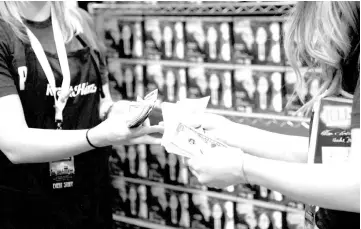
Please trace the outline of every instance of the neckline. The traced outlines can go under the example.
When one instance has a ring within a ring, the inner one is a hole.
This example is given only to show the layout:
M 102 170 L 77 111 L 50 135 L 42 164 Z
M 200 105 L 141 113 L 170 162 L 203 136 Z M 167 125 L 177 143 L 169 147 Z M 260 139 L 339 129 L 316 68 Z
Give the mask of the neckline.
M 38 29 L 50 27 L 52 24 L 51 16 L 49 16 L 46 20 L 42 21 L 34 21 L 24 18 L 23 16 L 22 19 L 24 22 L 25 23 L 29 26 L 33 27 L 34 28 L 40 28 Z

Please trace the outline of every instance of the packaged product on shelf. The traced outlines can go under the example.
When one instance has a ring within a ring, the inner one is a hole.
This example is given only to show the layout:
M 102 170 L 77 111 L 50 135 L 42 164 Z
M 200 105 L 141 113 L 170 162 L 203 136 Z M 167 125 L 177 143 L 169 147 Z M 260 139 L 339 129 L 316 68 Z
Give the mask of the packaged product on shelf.
M 123 179 L 115 178 L 112 183 L 113 185 L 113 205 L 112 210 L 113 208 L 113 213 L 117 215 L 124 216 L 128 215 L 129 209 L 127 208 L 128 194 L 127 188 L 127 184 Z
M 164 67 L 163 70 L 164 73 L 163 74 L 165 78 L 165 85 L 164 89 L 165 101 L 171 102 L 175 102 L 177 97 L 176 92 L 177 94 L 177 68 L 168 67 Z
M 179 175 L 179 162 L 176 154 L 169 153 L 168 155 L 166 167 L 166 171 L 165 178 L 164 178 L 166 183 L 175 185 L 178 184 L 178 180 L 177 179 Z
M 145 144 L 139 144 L 141 145 L 137 145 L 138 159 L 138 174 L 137 172 L 138 177 L 143 178 L 148 178 L 148 172 L 147 155 L 147 148 Z
M 186 228 L 190 228 L 191 224 L 190 209 L 190 195 L 187 193 L 182 193 L 178 195 L 180 206 L 180 214 L 179 223 L 179 227 Z
M 219 108 L 221 104 L 222 96 L 222 80 L 220 74 L 221 73 L 219 70 L 207 69 L 206 72 L 206 76 L 208 84 L 208 93 L 206 94 L 210 95 L 210 102 L 208 107 L 217 108 Z
M 120 43 L 122 35 L 120 28 L 118 24 L 118 18 L 111 17 L 109 18 L 105 18 L 104 21 L 104 43 L 107 49 L 107 56 L 110 57 L 114 57 L 116 58 L 120 56 L 121 45 Z
M 225 71 L 221 71 L 220 74 L 222 81 L 222 96 L 221 107 L 224 109 L 233 109 L 233 100 L 234 102 L 233 96 L 234 98 L 233 89 L 233 84 L 232 71 L 230 70 L 223 70 Z
M 135 58 L 140 58 L 144 57 L 143 50 L 143 31 L 142 22 L 140 21 L 138 21 L 134 23 L 133 30 L 133 36 L 132 53 L 132 57 Z
M 119 19 L 118 22 L 119 30 L 121 31 L 120 48 L 119 52 L 119 57 L 124 58 L 130 58 L 132 57 L 133 49 L 134 28 L 135 22 L 133 21 Z
M 108 62 L 109 78 L 110 80 L 114 80 L 116 83 L 117 84 L 113 87 L 117 92 L 118 95 L 118 92 L 121 99 L 126 98 L 126 86 L 123 74 L 123 69 L 120 61 L 116 59 L 109 59 Z
M 191 215 L 191 228 L 194 229 L 204 229 L 211 228 L 212 223 L 211 219 L 212 215 L 212 207 L 209 202 L 209 197 L 202 193 L 193 193 L 191 199 L 190 211 Z
M 125 175 L 129 177 L 134 177 L 135 179 L 138 175 L 138 157 L 137 150 L 135 145 L 131 145 L 127 147 L 127 154 L 126 165 L 127 171 L 126 169 Z
M 281 43 L 281 38 L 282 34 L 281 33 L 281 23 L 277 21 L 276 21 L 269 24 L 270 39 L 271 39 L 267 60 L 268 63 L 274 65 L 283 65 L 284 63 L 282 52 Z
M 140 96 L 138 97 L 144 98 L 145 94 L 144 95 L 145 90 L 144 85 L 145 85 L 144 74 L 144 66 L 139 64 L 135 66 L 134 75 L 135 73 L 135 97 Z
M 145 29 L 145 57 L 148 59 L 156 60 L 160 60 L 160 59 L 162 55 L 162 33 L 158 19 L 148 18 L 150 19 L 146 19 L 144 25 Z
M 271 86 L 271 98 L 270 111 L 278 113 L 280 113 L 283 111 L 284 105 L 284 100 L 282 91 L 283 79 L 282 74 L 279 72 L 272 72 L 270 76 Z
M 256 199 L 261 200 L 268 201 L 269 199 L 270 190 L 263 186 L 258 186 L 258 184 L 255 188 L 256 191 L 255 196 L 256 194 Z
M 158 99 L 156 103 L 156 106 L 160 106 L 160 103 L 164 101 L 166 84 L 165 79 L 163 73 L 162 66 L 158 64 L 147 65 L 146 76 L 146 94 L 147 94 L 156 89 L 158 89 Z
M 166 225 L 167 221 L 168 218 L 169 220 L 169 214 L 170 212 L 168 211 L 169 207 L 169 203 L 166 194 L 166 190 L 162 187 L 154 185 L 154 186 L 149 187 L 149 197 L 148 201 L 149 205 L 149 220 L 152 222 L 157 223 L 162 225 Z
M 209 93 L 208 89 L 210 85 L 209 84 L 204 71 L 204 68 L 200 67 L 194 67 L 188 69 L 188 98 L 198 98 L 205 97 L 209 95 L 208 93 Z
M 232 186 L 227 188 L 224 192 L 235 196 L 238 196 L 245 199 L 254 199 L 255 193 L 255 191 L 251 185 L 245 184 L 237 184 L 239 185 Z
M 268 56 L 270 52 L 271 39 L 271 35 L 269 31 L 269 23 L 265 21 L 257 20 L 253 20 L 251 23 L 252 30 L 255 37 L 255 56 L 254 60 L 251 64 L 258 64 L 260 65 L 264 64 L 268 64 L 267 59 Z
M 276 202 L 280 203 L 284 201 L 284 196 L 279 192 L 271 190 L 269 197 L 270 201 Z
M 173 55 L 174 45 L 174 40 L 175 34 L 174 27 L 174 23 L 170 21 L 164 20 L 160 20 L 160 27 L 162 35 L 162 59 L 172 59 Z
M 123 67 L 122 68 L 123 83 L 125 90 L 125 98 L 129 100 L 133 100 L 135 99 L 135 95 L 134 91 L 135 87 L 135 66 L 133 65 L 125 64 L 121 66 Z
M 285 225 L 284 224 L 284 220 L 283 220 L 285 216 L 286 213 L 278 211 L 271 211 L 270 214 L 271 221 L 272 225 L 272 229 L 283 229 Z
M 262 229 L 273 229 L 273 227 L 271 219 L 271 213 L 273 213 L 273 211 L 272 210 L 258 207 L 254 210 L 256 211 L 257 221 L 257 227 L 255 228 Z M 281 215 L 281 220 L 282 218 L 282 213 Z
M 132 184 L 128 183 L 127 187 L 128 191 L 128 197 L 126 207 L 127 205 L 128 212 L 127 216 L 130 217 L 138 218 L 139 204 L 140 203 L 138 193 L 138 185 L 136 184 Z
M 238 18 L 233 22 L 234 45 L 233 46 L 233 57 L 234 63 L 247 65 L 252 63 L 253 62 L 255 57 L 256 57 L 255 52 L 255 36 L 251 27 L 251 23 L 250 19 Z
M 205 46 L 206 38 L 205 33 L 202 26 L 203 22 L 200 18 L 191 18 L 186 21 L 186 56 L 187 60 L 194 62 L 203 62 L 205 57 L 206 57 L 205 52 Z
M 174 227 L 180 227 L 180 221 L 182 216 L 180 215 L 184 214 L 185 214 L 185 216 L 183 215 L 183 218 L 188 216 L 188 220 L 189 222 L 189 216 L 188 207 L 183 205 L 188 203 L 181 203 L 181 192 L 170 190 L 166 190 L 166 195 L 168 199 L 168 214 L 167 225 Z M 182 224 L 187 223 L 187 222 L 182 222 L 184 223 Z M 187 219 L 183 219 L 183 221 L 185 220 Z
M 177 97 L 176 95 L 177 101 L 178 101 L 182 100 L 186 98 L 187 98 L 187 80 L 186 69 L 184 68 L 179 68 L 177 71 Z
M 254 71 L 253 74 L 256 85 L 255 100 L 256 107 L 258 112 L 269 112 L 271 104 L 270 105 L 271 99 L 271 87 L 268 73 L 264 72 Z
M 235 224 L 237 229 L 247 229 L 251 228 L 253 229 L 257 228 L 257 218 L 255 210 L 255 207 L 251 204 L 247 203 L 243 203 L 237 202 L 235 208 Z
M 209 201 L 211 208 L 211 228 L 216 229 L 231 228 L 235 228 L 234 209 L 234 202 L 227 200 L 220 199 L 212 197 L 209 197 Z
M 109 160 L 110 164 L 111 174 L 114 175 L 118 175 L 123 176 L 124 174 L 125 165 L 126 161 L 127 154 L 126 151 L 125 146 L 121 145 L 116 145 L 118 146 L 113 146 L 113 150 Z
M 185 49 L 184 28 L 184 24 L 183 22 L 177 21 L 174 25 L 174 34 L 175 32 L 174 39 L 174 44 L 173 55 L 173 59 L 183 60 L 185 55 Z
M 300 213 L 294 213 L 288 212 L 286 216 L 287 228 L 290 229 L 303 229 L 305 225 L 304 218 L 304 214 Z
M 189 184 L 189 170 L 187 164 L 186 166 L 185 158 L 181 156 L 178 156 L 179 170 L 179 172 L 177 180 L 178 184 L 180 184 L 184 186 L 188 186 Z
M 137 189 L 138 195 L 138 218 L 146 220 L 148 219 L 149 215 L 148 199 L 147 188 L 145 185 L 139 185 Z
M 148 169 L 149 167 L 148 173 L 149 179 L 155 181 L 164 182 L 164 178 L 166 173 L 166 164 L 167 162 L 165 149 L 160 145 L 149 145 L 149 152 L 147 156 L 148 162 Z
M 250 113 L 254 111 L 256 107 L 255 97 L 256 89 L 256 83 L 252 75 L 252 71 L 249 69 L 246 68 L 242 69 L 236 69 L 235 73 L 234 82 L 234 106 L 237 111 L 243 112 Z

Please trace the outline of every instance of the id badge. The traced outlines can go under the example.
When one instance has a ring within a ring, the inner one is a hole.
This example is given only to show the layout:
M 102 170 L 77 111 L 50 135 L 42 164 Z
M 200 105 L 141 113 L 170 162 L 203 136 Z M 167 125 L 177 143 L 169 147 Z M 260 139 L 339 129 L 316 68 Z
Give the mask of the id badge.
M 64 159 L 50 163 L 50 173 L 52 184 L 52 190 L 71 188 L 73 187 L 75 174 L 74 157 L 70 157 L 65 159 Z

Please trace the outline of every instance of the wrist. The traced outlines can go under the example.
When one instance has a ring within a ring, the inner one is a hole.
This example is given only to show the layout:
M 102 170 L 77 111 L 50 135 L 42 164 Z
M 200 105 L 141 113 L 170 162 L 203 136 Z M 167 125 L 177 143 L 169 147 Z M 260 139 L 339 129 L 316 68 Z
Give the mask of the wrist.
M 101 132 L 98 127 L 94 127 L 87 130 L 86 134 L 86 138 L 90 146 L 91 146 L 94 148 L 99 148 L 104 147 L 110 145 L 108 142 L 106 137 L 101 134 Z
M 253 184 L 254 182 L 254 180 L 252 178 L 252 168 L 254 167 L 255 159 L 257 159 L 253 156 L 245 153 L 243 155 L 242 166 L 242 170 L 241 172 L 242 176 L 247 184 Z

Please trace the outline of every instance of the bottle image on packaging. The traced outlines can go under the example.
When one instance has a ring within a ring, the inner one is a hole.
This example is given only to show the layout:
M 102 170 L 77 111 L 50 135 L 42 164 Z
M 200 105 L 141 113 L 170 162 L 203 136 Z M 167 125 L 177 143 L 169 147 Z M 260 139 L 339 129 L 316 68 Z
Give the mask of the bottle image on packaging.
M 175 90 L 176 78 L 174 72 L 172 70 L 168 70 L 166 73 L 166 80 L 167 96 L 167 100 L 173 102 L 174 102 L 175 98 Z
M 212 26 L 208 28 L 207 34 L 208 54 L 210 59 L 212 60 L 216 60 L 217 56 L 217 38 L 218 40 L 217 30 Z
M 216 107 L 219 106 L 219 102 L 220 100 L 219 96 L 220 82 L 218 75 L 216 73 L 212 73 L 214 74 L 211 74 L 209 81 L 210 94 L 211 98 L 211 104 Z
M 169 174 L 169 178 L 171 182 L 173 182 L 177 181 L 177 173 L 176 169 L 177 161 L 177 156 L 174 154 L 170 153 L 169 155 L 168 153 L 168 160 Z
M 139 201 L 139 208 L 138 217 L 145 219 L 148 219 L 148 213 L 147 196 L 147 189 L 145 185 L 141 185 L 138 187 Z
M 235 91 L 234 92 L 235 99 L 234 101 L 234 105 L 237 111 L 248 113 L 254 112 L 253 111 L 255 107 L 255 98 L 256 86 L 252 75 L 252 71 L 249 69 L 245 68 L 243 69 L 238 69 L 235 71 L 234 84 Z
M 223 94 L 222 98 L 223 102 L 222 102 L 224 107 L 228 109 L 231 109 L 233 105 L 232 99 L 233 101 L 232 90 L 232 79 L 231 72 L 229 71 L 225 71 L 223 75 Z
M 274 211 L 271 216 L 273 229 L 282 229 L 283 227 L 283 220 L 282 213 L 279 211 Z
M 191 227 L 190 226 L 190 222 L 189 205 L 189 199 L 188 194 L 184 193 L 182 194 L 181 194 L 180 198 L 181 214 L 179 222 L 179 226 L 187 228 Z
M 189 182 L 188 168 L 185 164 L 184 159 L 182 156 L 179 156 L 179 170 L 178 183 L 185 185 L 187 185 Z
M 261 76 L 258 81 L 257 88 L 258 95 L 259 97 L 259 108 L 264 111 L 265 110 L 267 109 L 268 105 L 268 98 L 267 93 L 269 89 L 269 86 L 268 81 L 265 76 Z
M 135 175 L 136 173 L 136 159 L 137 155 L 136 151 L 135 146 L 129 146 L 128 151 L 128 158 L 129 168 L 129 172 L 131 175 Z
M 139 163 L 138 168 L 138 176 L 143 178 L 147 178 L 148 176 L 148 169 L 147 160 L 146 162 L 147 156 L 146 145 L 142 144 L 141 144 L 137 146 L 139 155 L 139 160 L 138 158 Z
M 182 68 L 178 70 L 179 83 L 178 92 L 178 100 L 182 100 L 186 98 L 187 98 L 187 85 L 186 72 L 184 68 Z
M 283 200 L 283 195 L 279 192 L 275 191 L 271 191 L 271 196 L 270 198 L 275 201 L 278 202 L 282 202 Z
M 178 224 L 178 208 L 179 204 L 177 196 L 174 193 L 170 196 L 169 205 L 171 213 L 171 223 L 174 225 Z
M 222 229 L 222 214 L 223 216 L 222 207 L 219 205 L 221 204 L 215 203 L 212 208 L 213 227 L 213 229 Z
M 220 25 L 221 39 L 221 45 L 220 52 L 221 60 L 227 62 L 231 60 L 231 56 L 230 41 L 230 35 L 229 24 L 227 23 L 223 23 Z
M 225 222 L 224 229 L 235 229 L 234 212 L 234 206 L 233 202 L 229 201 L 226 201 L 224 205 L 225 213 Z
M 148 59 L 157 60 L 161 59 L 162 39 L 162 35 L 159 23 L 159 20 L 155 19 L 154 19 L 145 20 L 144 28 L 145 30 L 145 54 Z
M 283 104 L 282 93 L 281 88 L 282 90 L 282 77 L 281 73 L 277 72 L 276 72 L 271 75 L 272 87 L 272 97 L 271 101 L 272 105 L 274 111 L 278 112 L 282 112 L 283 108 Z
M 265 61 L 266 57 L 266 44 L 265 46 L 267 39 L 267 34 L 266 30 L 262 27 L 260 27 L 257 29 L 256 36 L 256 41 L 258 49 L 258 60 L 262 62 Z
M 173 47 L 172 48 L 173 36 L 173 32 L 170 26 L 165 26 L 163 32 L 164 51 L 164 54 L 166 58 L 170 58 L 172 57 L 172 53 Z
M 135 91 L 136 95 L 142 98 L 144 97 L 144 83 L 143 66 L 141 65 L 136 65 L 135 70 L 136 86 Z
M 133 35 L 134 33 L 133 44 L 133 56 L 139 58 L 143 56 L 143 48 L 142 29 L 141 24 L 140 22 L 136 22 L 134 25 L 134 30 Z
M 184 39 L 183 24 L 180 22 L 176 22 L 175 25 L 175 50 L 174 52 L 175 58 L 180 59 L 184 59 Z
M 270 25 L 270 31 L 272 35 L 271 48 L 269 55 L 269 62 L 279 64 L 281 63 L 281 54 L 280 37 L 281 33 L 280 32 L 280 26 L 278 22 L 275 22 Z
M 131 185 L 129 189 L 129 202 L 130 212 L 131 216 L 136 216 L 137 214 L 137 191 L 134 185 Z
M 270 224 L 271 224 L 270 220 L 266 212 L 262 212 L 259 217 L 258 220 L 258 228 L 261 229 L 268 229 L 270 228 Z
M 233 47 L 234 58 L 233 58 L 236 63 L 245 64 L 251 64 L 254 59 L 254 42 L 255 40 L 251 26 L 251 23 L 249 19 L 241 19 L 243 20 L 238 20 L 234 22 L 233 31 L 234 29 L 234 49 Z
M 131 37 L 132 35 L 130 26 L 127 24 L 125 24 L 122 29 L 122 33 L 123 47 L 124 53 L 126 56 L 130 56 L 131 54 Z
M 262 199 L 266 199 L 267 201 L 268 197 L 268 191 L 269 191 L 266 187 L 262 186 L 258 186 L 259 190 L 259 198 Z
M 126 94 L 127 98 L 133 98 L 134 94 L 133 93 L 133 82 L 134 78 L 132 69 L 130 68 L 132 67 L 127 67 L 125 70 L 125 78 L 126 90 Z

